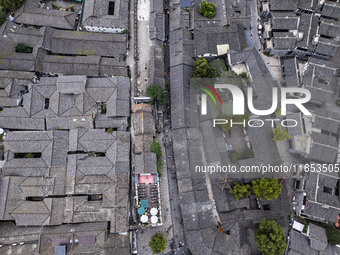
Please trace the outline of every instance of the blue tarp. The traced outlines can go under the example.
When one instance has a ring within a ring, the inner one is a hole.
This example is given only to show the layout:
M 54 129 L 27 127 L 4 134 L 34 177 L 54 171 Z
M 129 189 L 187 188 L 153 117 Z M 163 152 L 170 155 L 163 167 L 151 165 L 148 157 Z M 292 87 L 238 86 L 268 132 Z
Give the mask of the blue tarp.
M 140 203 L 141 207 L 146 208 L 148 208 L 148 199 L 144 199 L 146 200 L 140 200 Z
M 143 215 L 145 212 L 145 211 L 144 207 L 139 207 L 141 208 L 137 208 L 139 209 L 137 210 L 139 215 Z
M 180 8 L 191 8 L 191 0 L 180 0 Z
M 58 255 L 66 255 L 66 246 L 55 246 L 54 249 L 55 253 L 53 254 Z

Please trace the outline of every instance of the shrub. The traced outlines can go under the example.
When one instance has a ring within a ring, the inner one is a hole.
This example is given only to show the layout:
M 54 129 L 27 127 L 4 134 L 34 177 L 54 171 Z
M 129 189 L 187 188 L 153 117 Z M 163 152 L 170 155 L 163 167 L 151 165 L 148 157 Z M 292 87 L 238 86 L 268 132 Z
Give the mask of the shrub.
M 340 99 L 337 99 L 335 102 L 337 106 L 340 106 Z
M 151 103 L 154 103 L 155 100 L 159 105 L 165 105 L 166 101 L 166 96 L 165 89 L 158 85 L 154 84 L 147 87 L 146 91 L 146 95 L 151 98 Z
M 232 163 L 236 163 L 238 160 L 240 156 L 238 152 L 233 150 L 229 152 L 229 156 L 230 160 Z
M 212 3 L 206 1 L 202 1 L 200 5 L 200 7 L 199 11 L 204 17 L 209 18 L 213 18 L 215 14 L 216 8 L 216 6 Z
M 167 242 L 165 236 L 164 236 L 160 233 L 155 234 L 157 235 L 152 236 L 152 237 L 149 243 L 149 247 L 151 248 L 153 254 L 163 253 L 164 252 L 167 245 Z
M 25 158 L 34 158 L 34 154 L 30 153 L 26 153 L 25 156 Z
M 286 128 L 282 128 L 282 126 L 280 125 L 276 128 L 274 128 L 273 135 L 273 141 L 278 141 L 285 140 L 289 138 L 291 138 L 291 136 L 287 134 Z
M 247 73 L 245 72 L 243 72 L 238 75 L 238 76 L 242 78 L 248 78 Z
M 254 158 L 255 156 L 253 149 L 247 147 L 243 152 L 242 155 L 242 159 Z
M 201 57 L 195 61 L 194 64 L 194 71 L 192 75 L 192 78 L 212 78 L 216 76 L 216 70 L 212 67 L 211 67 L 206 59 L 202 57 Z
M 251 192 L 251 188 L 249 184 L 235 184 L 231 190 L 228 191 L 235 196 L 236 200 L 238 200 L 244 196 L 250 196 Z
M 159 159 L 160 159 L 162 155 L 162 152 L 160 144 L 158 142 L 154 141 L 151 145 L 150 147 L 150 151 L 156 154 L 158 160 Z
M 32 53 L 33 50 L 34 49 L 24 44 L 20 43 L 19 42 L 16 46 L 15 50 L 17 51 L 15 52 L 22 53 Z
M 277 117 L 281 116 L 281 109 L 277 109 L 275 112 L 275 116 Z
M 0 7 L 0 26 L 7 20 L 7 16 L 5 10 L 1 5 Z
M 103 105 L 101 107 L 101 112 L 99 113 L 103 114 L 106 114 L 106 107 L 107 106 Z
M 256 231 L 255 236 L 255 243 L 259 251 L 261 251 L 263 255 L 280 255 L 284 253 L 286 248 L 286 240 L 284 232 L 281 226 L 277 224 L 274 220 L 268 219 L 262 219 L 260 223 L 259 229 Z
M 333 245 L 336 245 L 340 243 L 340 234 L 339 230 L 338 230 L 333 226 L 328 225 L 326 226 L 325 227 L 326 231 L 326 235 L 329 243 Z
M 24 0 L 0 0 L 0 6 L 2 6 L 6 9 L 12 11 L 14 11 L 20 7 L 23 1 Z
M 273 178 L 261 178 L 263 179 L 259 179 L 252 181 L 252 190 L 255 195 L 260 199 L 267 198 L 265 199 L 270 200 L 277 199 L 280 194 L 281 194 L 282 186 L 283 185 L 279 184 L 278 180 Z
M 163 160 L 159 159 L 157 161 L 157 171 L 160 172 L 158 171 L 162 170 L 162 165 L 163 167 L 162 162 L 162 161 Z
M 115 129 L 111 128 L 107 130 L 107 133 L 111 134 L 115 131 L 113 130 Z
M 304 224 L 303 233 L 307 233 L 308 228 L 308 224 L 309 225 L 307 221 L 304 221 L 303 224 Z

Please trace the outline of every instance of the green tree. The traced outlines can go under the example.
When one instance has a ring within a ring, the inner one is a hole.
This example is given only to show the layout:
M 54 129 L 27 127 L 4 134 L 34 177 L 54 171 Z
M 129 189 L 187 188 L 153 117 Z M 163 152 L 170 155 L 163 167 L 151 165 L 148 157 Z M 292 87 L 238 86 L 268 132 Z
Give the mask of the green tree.
M 160 159 L 162 155 L 162 152 L 160 144 L 158 142 L 154 141 L 151 145 L 150 147 L 150 151 L 156 154 L 158 160 L 159 159 Z
M 326 225 L 325 227 L 326 231 L 326 235 L 329 243 L 333 245 L 336 245 L 340 243 L 340 234 L 339 230 L 337 230 L 334 226 Z
M 231 151 L 229 151 L 229 156 L 230 160 L 232 163 L 236 163 L 240 157 L 239 153 L 237 151 L 233 150 Z
M 279 110 L 278 108 L 275 112 L 275 116 L 277 117 L 281 116 L 281 107 Z
M 206 1 L 202 1 L 200 5 L 200 7 L 199 11 L 204 17 L 209 18 L 210 18 L 210 19 L 214 17 L 216 9 L 216 6 L 212 3 Z
M 202 57 L 201 57 L 195 61 L 194 64 L 194 71 L 192 75 L 192 78 L 212 78 L 216 76 L 216 70 L 212 67 L 211 67 L 206 59 Z
M 159 159 L 157 161 L 157 171 L 160 172 L 158 171 L 162 170 L 163 164 L 162 165 L 162 161 L 163 160 Z
M 6 9 L 12 11 L 14 11 L 20 7 L 23 1 L 24 0 L 0 0 L 0 5 L 2 6 Z
M 25 158 L 34 158 L 34 154 L 32 153 L 26 153 L 25 156 Z
M 228 191 L 235 196 L 236 200 L 238 200 L 244 196 L 250 196 L 251 192 L 251 188 L 249 184 L 235 184 L 231 190 Z
M 6 21 L 7 17 L 5 10 L 1 5 L 0 7 L 0 26 Z
M 271 178 L 261 178 L 263 179 L 259 179 L 252 181 L 252 190 L 255 195 L 259 198 L 261 199 L 265 198 L 269 200 L 277 199 L 280 194 L 281 194 L 282 186 L 278 181 L 277 179 Z
M 153 253 L 154 254 L 163 253 L 167 245 L 167 242 L 165 236 L 164 236 L 160 233 L 155 234 L 157 235 L 152 236 L 152 237 L 149 243 L 149 247 L 150 247 Z
M 258 250 L 262 252 L 263 255 L 281 255 L 285 252 L 286 246 L 286 240 L 284 232 L 281 226 L 277 224 L 274 220 L 268 219 L 262 219 L 260 223 L 259 229 L 256 231 L 255 236 L 255 243 L 257 246 Z
M 238 76 L 242 78 L 248 78 L 248 76 L 246 72 L 243 72 L 238 75 Z
M 21 53 L 32 53 L 33 50 L 34 49 L 22 43 L 18 43 L 15 48 L 16 52 Z
M 335 102 L 337 106 L 340 106 L 340 99 L 337 99 Z
M 287 134 L 286 128 L 282 128 L 282 126 L 280 125 L 276 128 L 274 128 L 273 135 L 273 141 L 278 141 L 285 140 L 289 138 L 291 138 L 291 136 Z
M 243 159 L 254 158 L 255 156 L 253 149 L 246 147 L 241 156 L 242 158 Z
M 146 91 L 146 95 L 151 98 L 153 104 L 155 100 L 159 105 L 165 105 L 166 101 L 166 94 L 164 88 L 158 85 L 154 84 L 147 87 Z

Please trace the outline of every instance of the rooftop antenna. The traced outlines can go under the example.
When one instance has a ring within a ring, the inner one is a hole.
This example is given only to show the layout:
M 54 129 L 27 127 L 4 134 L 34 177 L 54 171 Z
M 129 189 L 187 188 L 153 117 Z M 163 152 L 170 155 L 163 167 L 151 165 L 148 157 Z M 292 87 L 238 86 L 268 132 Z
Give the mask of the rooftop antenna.
M 229 181 L 228 177 L 225 178 L 219 175 L 219 176 L 221 179 L 222 180 L 217 182 L 218 184 L 222 184 L 222 192 L 226 187 L 230 189 L 231 189 L 230 184 L 229 185 L 230 179 Z

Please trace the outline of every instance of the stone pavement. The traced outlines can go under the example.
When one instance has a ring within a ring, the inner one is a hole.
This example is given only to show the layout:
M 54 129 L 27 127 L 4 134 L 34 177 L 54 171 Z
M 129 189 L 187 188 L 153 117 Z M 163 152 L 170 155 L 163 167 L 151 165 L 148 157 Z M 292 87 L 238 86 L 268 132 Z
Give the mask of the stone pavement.
M 152 43 L 149 36 L 149 27 L 150 5 L 150 0 L 135 0 L 139 2 L 138 3 L 137 17 L 138 23 L 138 45 L 139 57 L 138 70 L 139 76 L 138 80 L 140 84 L 139 89 L 141 92 L 141 96 L 145 96 L 146 89 L 148 85 L 149 71 L 150 50 L 152 47 Z

